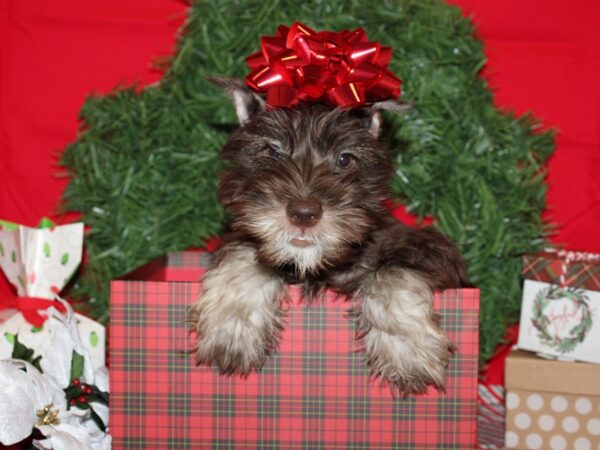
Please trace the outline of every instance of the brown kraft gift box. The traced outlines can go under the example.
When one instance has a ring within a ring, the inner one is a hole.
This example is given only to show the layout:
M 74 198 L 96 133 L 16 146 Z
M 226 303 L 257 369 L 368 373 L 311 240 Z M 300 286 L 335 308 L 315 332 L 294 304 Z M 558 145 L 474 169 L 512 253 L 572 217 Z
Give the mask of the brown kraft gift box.
M 522 351 L 513 351 L 506 360 L 505 379 L 507 392 L 506 399 L 506 447 L 520 449 L 543 449 L 562 450 L 581 449 L 600 450 L 600 365 L 578 362 L 549 360 L 538 357 L 531 353 Z

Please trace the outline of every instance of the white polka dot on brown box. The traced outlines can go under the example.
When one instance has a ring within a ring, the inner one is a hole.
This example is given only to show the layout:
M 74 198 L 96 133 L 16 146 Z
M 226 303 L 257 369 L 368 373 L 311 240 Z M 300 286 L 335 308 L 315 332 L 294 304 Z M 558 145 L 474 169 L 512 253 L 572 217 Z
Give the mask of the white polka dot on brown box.
M 554 361 L 540 358 L 528 352 L 514 351 L 508 358 L 506 364 L 506 447 L 511 449 L 592 450 L 600 450 L 600 365 L 576 362 Z

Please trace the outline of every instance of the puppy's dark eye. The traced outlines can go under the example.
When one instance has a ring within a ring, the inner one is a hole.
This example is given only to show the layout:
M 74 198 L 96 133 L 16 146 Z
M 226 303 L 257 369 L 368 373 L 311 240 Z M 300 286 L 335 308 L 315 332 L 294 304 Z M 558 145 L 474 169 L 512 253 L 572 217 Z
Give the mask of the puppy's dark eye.
M 282 153 L 280 149 L 274 145 L 268 144 L 267 149 L 267 153 L 270 157 L 274 157 L 275 158 L 280 157 Z
M 338 158 L 337 165 L 341 168 L 346 168 L 350 167 L 354 160 L 354 158 L 352 154 L 348 153 L 341 153 Z

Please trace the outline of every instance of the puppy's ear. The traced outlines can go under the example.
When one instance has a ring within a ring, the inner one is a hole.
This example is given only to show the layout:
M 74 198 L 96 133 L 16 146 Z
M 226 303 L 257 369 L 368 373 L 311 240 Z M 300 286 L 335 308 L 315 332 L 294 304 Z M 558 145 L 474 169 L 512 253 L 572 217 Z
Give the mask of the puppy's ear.
M 230 97 L 234 105 L 239 122 L 243 125 L 248 120 L 255 115 L 265 110 L 266 104 L 263 98 L 246 86 L 242 80 L 232 78 L 220 77 L 208 77 L 207 80 L 224 90 Z
M 395 100 L 385 100 L 387 101 L 376 102 L 369 107 L 364 109 L 364 113 L 363 122 L 373 136 L 377 138 L 380 135 L 382 119 L 380 111 L 384 110 L 394 112 L 400 114 L 407 112 L 412 108 L 413 104 L 412 102 L 407 102 Z

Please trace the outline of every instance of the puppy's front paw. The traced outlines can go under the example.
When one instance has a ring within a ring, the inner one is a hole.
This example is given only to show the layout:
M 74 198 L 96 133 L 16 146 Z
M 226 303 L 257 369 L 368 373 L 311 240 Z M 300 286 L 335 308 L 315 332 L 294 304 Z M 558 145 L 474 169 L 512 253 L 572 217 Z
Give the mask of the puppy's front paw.
M 433 329 L 416 336 L 409 336 L 405 334 L 390 334 L 377 328 L 371 328 L 363 338 L 368 363 L 375 375 L 380 377 L 392 387 L 404 394 L 413 394 L 424 393 L 429 385 L 433 385 L 439 390 L 443 391 L 445 387 L 444 379 L 445 373 L 453 346 L 443 332 Z
M 363 287 L 363 301 L 355 310 L 358 333 L 362 338 L 368 362 L 374 374 L 384 380 L 404 394 L 424 393 L 429 385 L 433 385 L 439 390 L 444 390 L 444 375 L 453 346 L 438 325 L 433 308 L 433 294 L 430 286 L 420 274 L 408 270 L 392 268 L 378 273 L 366 281 Z
M 277 346 L 281 324 L 279 305 L 284 292 L 282 281 L 271 272 L 258 265 L 254 248 L 244 244 L 230 244 L 221 250 L 222 259 L 218 265 L 206 273 L 202 280 L 202 292 L 199 299 L 191 307 L 192 330 L 198 334 L 198 341 L 195 348 L 198 363 L 216 366 L 221 373 L 229 374 L 236 373 L 245 374 L 262 367 L 268 354 Z
M 230 374 L 237 373 L 245 375 L 254 370 L 260 369 L 264 363 L 276 339 L 273 334 L 273 330 L 269 331 L 259 324 L 257 319 L 252 317 L 253 313 L 245 320 L 237 317 L 229 317 L 222 320 L 206 320 L 198 322 L 197 331 L 199 336 L 196 348 L 196 355 L 198 364 L 214 364 L 222 374 Z

